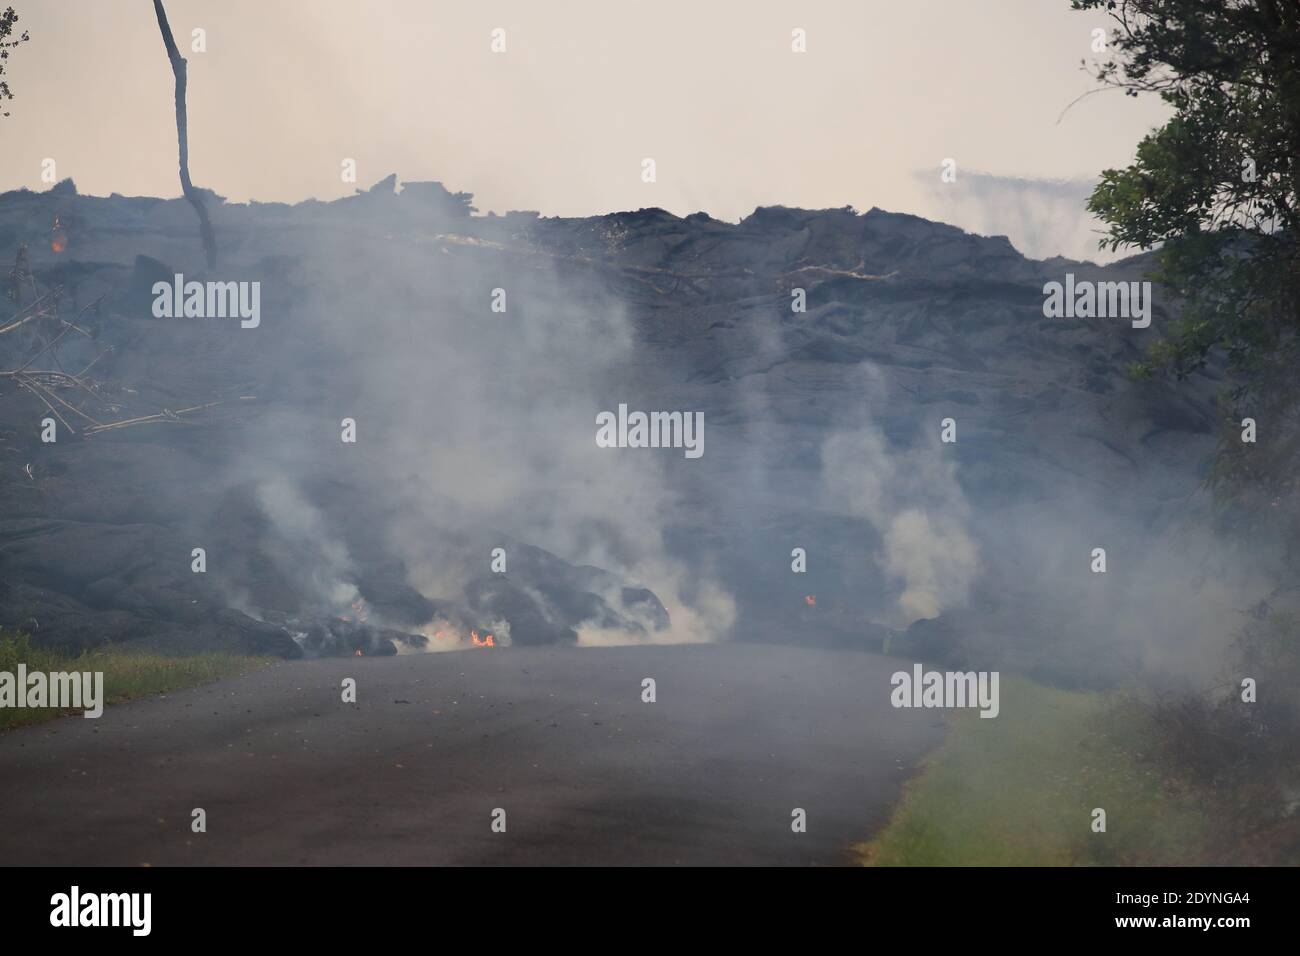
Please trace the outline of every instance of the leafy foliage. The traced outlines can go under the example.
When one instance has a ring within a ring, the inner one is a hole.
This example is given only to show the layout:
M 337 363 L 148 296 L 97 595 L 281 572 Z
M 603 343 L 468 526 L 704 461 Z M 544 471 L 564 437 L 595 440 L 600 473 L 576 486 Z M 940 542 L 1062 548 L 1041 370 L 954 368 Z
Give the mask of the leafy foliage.
M 15 39 L 9 39 L 13 34 L 14 25 L 19 19 L 13 8 L 8 6 L 0 15 L 0 101 L 13 99 L 13 95 L 7 82 L 3 77 L 11 50 L 30 39 L 29 34 L 25 31 Z M 6 111 L 0 111 L 0 116 L 6 116 L 11 115 Z
M 1130 167 L 1105 170 L 1088 206 L 1109 228 L 1102 247 L 1159 248 L 1157 277 L 1179 303 L 1181 317 L 1135 371 L 1145 377 L 1164 371 L 1183 378 L 1222 355 L 1232 381 L 1224 404 L 1225 438 L 1210 481 L 1221 503 L 1276 524 L 1279 506 L 1295 515 L 1295 465 L 1300 446 L 1300 382 L 1294 370 L 1300 314 L 1300 23 L 1299 0 L 1071 0 L 1075 10 L 1104 10 L 1113 21 L 1108 58 L 1092 65 L 1100 82 L 1130 94 L 1155 93 L 1173 108 L 1171 120 L 1142 140 Z M 1256 445 L 1242 444 L 1239 425 L 1244 416 L 1256 419 L 1260 435 Z

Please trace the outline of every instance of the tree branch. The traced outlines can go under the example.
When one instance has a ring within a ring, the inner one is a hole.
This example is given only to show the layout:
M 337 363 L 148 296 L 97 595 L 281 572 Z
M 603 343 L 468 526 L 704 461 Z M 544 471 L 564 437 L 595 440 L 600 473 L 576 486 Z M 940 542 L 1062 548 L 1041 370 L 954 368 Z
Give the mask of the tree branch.
M 175 108 L 179 148 L 179 171 L 183 194 L 194 208 L 200 223 L 200 231 L 209 268 L 215 267 L 217 252 L 215 238 L 202 197 L 192 184 L 188 167 L 187 111 L 186 105 L 187 63 L 178 50 L 161 0 L 153 0 L 157 20 L 175 78 Z

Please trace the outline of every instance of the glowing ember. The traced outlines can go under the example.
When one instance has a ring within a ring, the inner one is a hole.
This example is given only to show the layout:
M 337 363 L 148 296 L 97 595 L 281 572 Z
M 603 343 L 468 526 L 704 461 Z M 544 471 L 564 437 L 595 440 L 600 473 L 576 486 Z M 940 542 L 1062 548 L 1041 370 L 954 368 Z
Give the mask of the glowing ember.
M 52 227 L 51 249 L 55 253 L 62 253 L 68 248 L 68 239 L 66 234 L 61 228 L 59 217 L 55 216 Z
M 812 607 L 816 607 L 816 599 L 815 595 L 807 595 L 804 599 L 807 606 Z
M 356 600 L 351 603 L 350 607 L 352 613 L 340 616 L 340 620 L 342 620 L 353 623 L 365 623 L 368 618 L 368 607 L 364 598 L 359 596 Z

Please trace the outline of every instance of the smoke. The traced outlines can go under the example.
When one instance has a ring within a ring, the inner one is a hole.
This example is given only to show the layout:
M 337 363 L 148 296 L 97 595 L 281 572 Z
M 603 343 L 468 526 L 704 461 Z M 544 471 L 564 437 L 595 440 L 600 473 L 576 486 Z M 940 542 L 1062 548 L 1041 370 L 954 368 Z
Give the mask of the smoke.
M 997 597 L 997 604 L 984 617 L 965 621 L 969 652 L 983 658 L 993 657 L 1050 680 L 1101 686 L 1141 682 L 1164 689 L 1202 683 L 1215 677 L 1223 666 L 1228 645 L 1252 609 L 1268 598 L 1283 566 L 1280 546 L 1259 539 L 1243 540 L 1215 531 L 1208 494 L 1195 492 L 1195 476 L 1147 468 L 1143 477 L 1147 493 L 1167 492 L 1174 502 L 1163 515 L 1144 514 L 1135 502 L 1088 487 L 1083 481 L 1060 480 L 1050 497 L 989 510 L 972 520 L 972 532 L 981 543 L 985 566 L 978 588 Z M 1103 571 L 1097 551 L 1104 551 Z
M 918 213 L 977 234 L 1007 236 L 1018 250 L 1030 258 L 1043 259 L 1059 256 L 1077 260 L 1104 263 L 1133 253 L 1100 249 L 1101 223 L 1087 211 L 1086 203 L 1096 183 L 1091 179 L 1062 180 L 1028 178 L 959 170 L 955 182 L 945 183 L 931 169 L 914 173 L 916 181 L 925 188 L 926 205 Z
M 890 576 L 903 581 L 903 590 L 897 599 L 904 623 L 937 617 L 944 608 L 966 600 L 972 575 L 976 566 L 977 552 L 974 544 L 958 524 L 947 518 L 933 518 L 923 510 L 908 509 L 893 517 L 884 536 L 884 567 Z
M 468 221 L 383 191 L 351 201 L 292 208 L 218 207 L 219 226 L 232 240 L 223 278 L 262 281 L 262 324 L 255 330 L 178 323 L 157 329 L 212 363 L 196 394 L 257 395 L 234 427 L 203 433 L 221 474 L 202 476 L 217 492 L 200 539 L 210 552 L 209 577 L 235 605 L 275 624 L 263 610 L 342 617 L 364 595 L 371 625 L 422 633 L 429 651 L 464 645 L 474 628 L 500 646 L 575 640 L 581 645 L 750 639 L 880 649 L 883 628 L 951 633 L 957 651 L 1021 669 L 1078 675 L 1107 666 L 1199 671 L 1260 591 L 1249 575 L 1260 549 L 1226 558 L 1203 510 L 1185 505 L 1213 439 L 1201 401 L 1125 384 L 1119 371 L 1141 342 L 1111 327 L 1044 320 L 1033 265 L 954 284 L 943 261 L 933 275 L 888 282 L 834 280 L 813 288 L 814 312 L 792 314 L 784 288 L 773 294 L 763 256 L 787 240 L 785 255 L 860 256 L 861 218 L 832 212 L 797 230 L 778 221 L 733 232 L 725 256 L 697 267 L 734 281 L 678 292 L 645 261 L 682 269 L 673 252 L 692 228 L 653 213 L 557 222 L 526 216 Z M 676 449 L 599 448 L 595 416 L 625 403 L 630 408 L 705 414 L 707 454 L 690 462 Z M 1097 546 L 1108 549 L 1108 573 L 1093 575 L 1087 557 Z M 960 417 L 958 443 L 939 441 L 946 415 Z M 791 567 L 794 548 L 807 549 L 807 574 Z M 355 421 L 356 442 L 342 440 L 344 420 Z M 175 261 L 165 271 L 198 271 L 194 262 Z M 801 253 L 806 231 L 825 245 Z M 647 588 L 664 606 L 636 599 Z
M 711 578 L 692 580 L 681 563 L 664 563 L 658 561 L 635 569 L 638 576 L 663 602 L 671 617 L 671 626 L 656 630 L 650 621 L 641 621 L 646 628 L 644 635 L 634 635 L 622 629 L 585 626 L 578 630 L 578 645 L 583 646 L 611 646 L 635 643 L 674 644 L 712 642 L 729 634 L 737 619 L 736 600 L 726 589 Z
M 440 623 L 462 632 L 476 617 L 464 610 L 472 584 L 488 575 L 491 550 L 503 548 L 509 570 L 517 544 L 536 545 L 572 564 L 609 571 L 626 587 L 651 589 L 671 608 L 671 625 L 625 631 L 589 619 L 579 629 L 582 644 L 620 640 L 699 641 L 724 639 L 735 619 L 734 604 L 725 588 L 670 551 L 664 531 L 681 521 L 682 509 L 665 456 L 682 457 L 676 450 L 602 449 L 595 444 L 595 415 L 624 403 L 643 408 L 634 382 L 644 375 L 645 348 L 605 275 L 535 248 L 523 229 L 506 243 L 470 241 L 457 233 L 458 220 L 421 213 L 418 228 L 404 219 L 416 201 L 381 192 L 357 199 L 346 220 L 326 218 L 293 249 L 291 266 L 266 252 L 253 268 L 278 267 L 273 287 L 289 293 L 263 306 L 261 359 L 276 366 L 271 412 L 250 427 L 225 483 L 233 485 L 257 475 L 257 500 L 273 540 L 262 543 L 277 564 L 327 607 L 352 600 L 359 580 L 399 581 L 436 604 L 460 609 L 421 628 L 431 651 L 446 646 L 433 636 Z M 553 593 L 507 572 L 503 579 L 533 602 L 547 625 L 561 625 Z M 636 624 L 636 613 L 612 593 L 604 603 Z M 356 443 L 340 440 L 343 419 L 356 421 Z M 509 622 L 496 617 L 494 636 L 510 640 Z
M 869 421 L 855 430 L 835 432 L 824 441 L 821 450 L 823 504 L 834 512 L 867 521 L 882 539 L 876 561 L 897 590 L 888 624 L 905 627 L 918 620 L 931 618 L 966 601 L 978 566 L 978 550 L 967 529 L 968 506 L 951 462 L 945 458 L 938 434 L 908 450 L 892 450 L 879 427 Z M 867 393 L 880 396 L 878 373 L 874 373 Z
M 256 489 L 257 502 L 274 531 L 272 558 L 280 570 L 296 578 L 301 585 L 327 608 L 348 606 L 358 598 L 358 592 L 354 582 L 355 572 L 346 546 L 331 536 L 326 519 L 302 494 L 286 475 L 260 482 Z

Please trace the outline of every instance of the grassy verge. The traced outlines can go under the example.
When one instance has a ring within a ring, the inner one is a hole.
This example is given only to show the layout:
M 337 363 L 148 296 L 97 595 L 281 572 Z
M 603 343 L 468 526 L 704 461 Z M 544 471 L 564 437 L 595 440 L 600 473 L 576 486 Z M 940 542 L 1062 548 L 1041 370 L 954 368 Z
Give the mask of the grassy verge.
M 0 672 L 16 673 L 19 662 L 26 664 L 28 671 L 102 671 L 104 675 L 104 696 L 106 705 L 198 685 L 227 677 L 244 674 L 272 663 L 274 659 L 222 653 L 208 653 L 178 657 L 112 648 L 99 649 L 76 657 L 33 647 L 26 637 L 0 632 Z M 45 708 L 5 708 L 0 708 L 0 731 L 53 719 L 64 714 L 80 712 Z
M 885 829 L 872 841 L 856 848 L 864 865 L 1174 865 L 1204 862 L 1211 835 L 1211 820 L 1194 792 L 1156 770 L 1153 762 L 1144 759 L 1147 729 L 1120 701 L 1098 694 L 1062 691 L 1003 675 L 1000 716 L 981 720 L 973 710 L 955 713 L 947 740 L 923 765 Z M 1092 832 L 1092 809 L 1106 810 L 1106 833 Z

